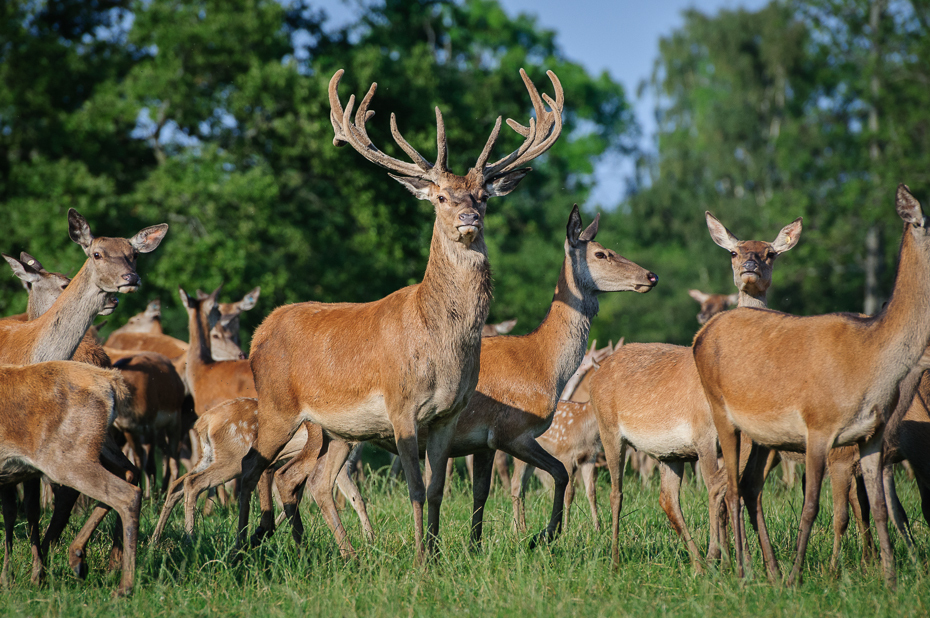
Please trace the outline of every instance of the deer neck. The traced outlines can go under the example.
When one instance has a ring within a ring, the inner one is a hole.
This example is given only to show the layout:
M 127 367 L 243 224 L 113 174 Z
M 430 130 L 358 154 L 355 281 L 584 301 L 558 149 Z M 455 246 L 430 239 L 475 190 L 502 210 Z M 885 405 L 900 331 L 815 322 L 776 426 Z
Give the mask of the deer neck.
M 740 288 L 739 293 L 737 307 L 759 308 L 767 308 L 767 291 L 753 293 Z
M 36 317 L 33 321 L 37 329 L 30 361 L 34 363 L 56 360 L 70 360 L 74 354 L 97 315 L 106 305 L 107 293 L 96 286 L 87 270 L 87 261 L 80 271 L 47 311 Z
M 557 398 L 563 390 L 568 381 L 580 365 L 585 354 L 591 322 L 598 312 L 599 304 L 595 291 L 579 284 L 570 263 L 571 257 L 566 257 L 548 313 L 538 328 L 529 335 L 527 343 L 530 349 L 539 350 L 541 377 L 547 382 L 553 379 Z
M 875 337 L 871 340 L 882 350 L 875 356 L 883 365 L 895 369 L 883 373 L 898 380 L 909 372 L 921 358 L 930 340 L 930 246 L 926 243 L 917 243 L 906 225 L 900 252 L 898 270 L 891 298 L 885 308 L 874 320 Z
M 209 343 L 208 334 L 202 320 L 201 309 L 189 311 L 189 345 L 187 353 L 188 360 L 186 370 L 190 379 L 197 368 L 213 363 L 211 349 Z
M 419 317 L 426 328 L 434 336 L 453 342 L 464 342 L 465 347 L 477 349 L 480 345 L 481 331 L 486 320 L 492 295 L 491 273 L 483 236 L 479 236 L 467 247 L 448 238 L 440 229 L 438 221 L 434 224 L 428 263 L 424 277 L 416 292 L 416 299 Z

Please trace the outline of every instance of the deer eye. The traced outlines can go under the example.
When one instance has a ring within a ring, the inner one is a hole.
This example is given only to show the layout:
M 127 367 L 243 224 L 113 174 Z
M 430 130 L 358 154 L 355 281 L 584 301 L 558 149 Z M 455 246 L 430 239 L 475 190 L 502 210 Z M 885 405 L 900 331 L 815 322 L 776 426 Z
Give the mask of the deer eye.
M 446 196 L 440 195 L 438 198 L 439 203 L 444 203 L 447 201 L 445 197 Z
M 94 252 L 93 255 L 94 259 L 101 259 L 101 255 L 97 252 Z
M 606 258 L 606 254 L 602 252 L 599 251 L 595 253 L 595 257 L 599 259 L 604 259 Z
M 731 250 L 730 255 L 735 258 L 736 256 L 737 258 L 737 253 L 732 251 Z

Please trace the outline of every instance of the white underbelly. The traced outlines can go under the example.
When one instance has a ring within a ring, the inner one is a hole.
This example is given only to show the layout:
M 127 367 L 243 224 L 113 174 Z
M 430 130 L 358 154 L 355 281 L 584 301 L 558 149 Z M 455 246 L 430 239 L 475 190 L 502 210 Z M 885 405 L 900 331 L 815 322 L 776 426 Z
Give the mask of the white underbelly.
M 649 454 L 658 459 L 670 459 L 693 458 L 697 457 L 697 452 L 695 447 L 696 439 L 693 429 L 689 424 L 684 423 L 649 432 L 621 427 L 621 436 L 639 451 Z

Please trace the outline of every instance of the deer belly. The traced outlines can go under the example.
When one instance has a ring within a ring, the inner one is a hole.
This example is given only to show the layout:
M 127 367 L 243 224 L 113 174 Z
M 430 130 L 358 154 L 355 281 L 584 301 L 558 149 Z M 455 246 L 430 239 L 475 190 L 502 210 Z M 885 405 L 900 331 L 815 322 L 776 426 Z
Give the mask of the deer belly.
M 727 413 L 732 423 L 742 432 L 747 435 L 754 441 L 765 446 L 787 450 L 803 452 L 806 446 L 807 427 L 801 414 L 797 411 L 768 410 L 763 414 L 742 414 L 737 410 L 728 409 Z
M 666 426 L 657 424 L 648 427 L 621 427 L 622 437 L 639 451 L 646 453 L 658 459 L 671 459 L 694 458 L 698 456 L 695 447 L 696 438 L 692 426 L 686 423 Z
M 353 404 L 336 408 L 331 407 L 324 409 L 305 407 L 302 412 L 302 421 L 307 420 L 319 425 L 331 434 L 348 441 L 360 441 L 393 436 L 394 431 L 388 415 L 383 396 L 378 394 Z

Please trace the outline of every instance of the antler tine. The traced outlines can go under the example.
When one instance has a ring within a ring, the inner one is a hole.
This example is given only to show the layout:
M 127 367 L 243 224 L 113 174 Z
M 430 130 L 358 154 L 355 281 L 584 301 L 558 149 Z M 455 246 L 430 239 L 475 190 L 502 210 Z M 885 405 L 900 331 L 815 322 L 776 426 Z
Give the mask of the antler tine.
M 491 149 L 498 138 L 501 129 L 502 117 L 498 116 L 494 127 L 484 148 L 479 156 L 474 168 L 478 170 L 483 170 L 489 157 Z
M 509 171 L 539 156 L 548 150 L 560 136 L 562 125 L 562 113 L 564 105 L 564 91 L 558 78 L 553 71 L 546 71 L 554 89 L 555 99 L 543 93 L 542 97 L 522 68 L 520 74 L 527 88 L 535 113 L 535 121 L 531 116 L 529 128 L 509 119 L 507 125 L 526 138 L 521 148 L 484 169 L 485 176 L 488 177 Z M 551 111 L 546 111 L 544 102 L 550 107 Z
M 437 154 L 436 167 L 443 171 L 448 171 L 447 164 L 447 142 L 445 132 L 444 124 L 441 112 L 437 105 L 435 109 L 437 129 Z
M 396 121 L 396 117 L 393 112 L 390 119 L 390 123 L 392 135 L 398 144 L 411 158 L 419 169 L 414 173 L 409 175 L 420 176 L 420 171 L 427 172 L 431 171 L 432 165 L 406 141 L 400 133 Z
M 346 108 L 343 109 L 338 97 L 338 84 L 345 70 L 340 69 L 334 75 L 329 84 L 329 96 L 331 108 L 330 118 L 333 125 L 335 135 L 333 142 L 336 147 L 348 143 L 368 160 L 387 169 L 408 176 L 421 176 L 422 166 L 415 156 L 416 165 L 399 160 L 385 154 L 373 144 L 367 134 L 365 124 L 375 113 L 367 109 L 377 88 L 377 83 L 372 83 L 366 95 L 362 100 L 354 124 L 351 120 L 356 96 L 350 95 Z M 392 133 L 396 128 L 392 113 Z

